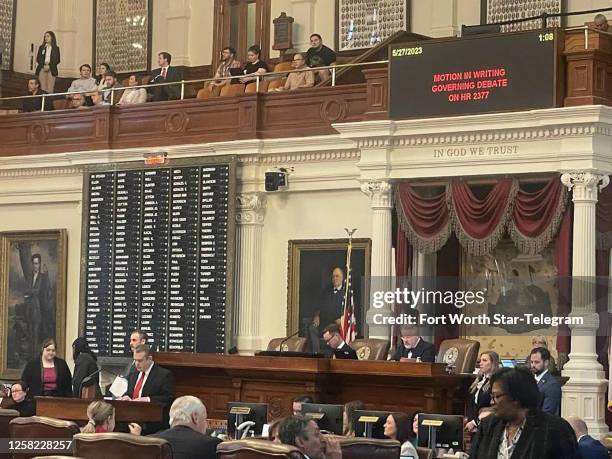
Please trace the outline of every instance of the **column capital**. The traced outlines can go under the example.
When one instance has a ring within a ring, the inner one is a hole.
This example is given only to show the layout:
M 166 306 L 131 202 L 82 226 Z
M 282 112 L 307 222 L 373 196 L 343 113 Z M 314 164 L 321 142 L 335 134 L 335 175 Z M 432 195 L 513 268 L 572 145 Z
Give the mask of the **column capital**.
M 371 200 L 371 208 L 392 208 L 392 202 L 393 186 L 388 180 L 369 180 L 361 183 L 361 191 L 367 195 Z
M 573 201 L 590 202 L 596 203 L 598 190 L 600 191 L 608 185 L 610 180 L 608 175 L 595 172 L 585 171 L 573 171 L 562 174 L 561 179 L 562 183 L 572 192 Z
M 236 223 L 240 225 L 262 225 L 264 220 L 265 210 L 265 197 L 264 193 L 256 192 L 251 193 L 241 193 L 236 195 Z

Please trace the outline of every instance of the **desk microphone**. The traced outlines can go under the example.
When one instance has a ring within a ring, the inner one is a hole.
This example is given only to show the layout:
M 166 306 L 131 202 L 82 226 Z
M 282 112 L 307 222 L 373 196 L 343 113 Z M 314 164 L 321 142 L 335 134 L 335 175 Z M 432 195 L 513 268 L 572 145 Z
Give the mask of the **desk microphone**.
M 78 397 L 81 398 L 82 390 L 85 384 L 90 382 L 94 376 L 101 372 L 102 371 L 101 367 L 94 372 L 84 378 L 81 382 L 79 386 Z
M 283 351 L 283 346 L 287 341 L 293 337 L 297 336 L 299 334 L 299 330 L 294 333 L 288 336 L 282 340 L 279 346 L 279 352 L 282 353 Z

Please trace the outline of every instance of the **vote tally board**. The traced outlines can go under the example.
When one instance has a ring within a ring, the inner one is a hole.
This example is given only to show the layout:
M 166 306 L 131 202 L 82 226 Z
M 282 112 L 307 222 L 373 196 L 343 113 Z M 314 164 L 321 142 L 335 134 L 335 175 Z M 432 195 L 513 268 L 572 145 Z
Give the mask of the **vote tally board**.
M 81 329 L 91 348 L 100 356 L 116 357 L 129 355 L 129 333 L 136 328 L 144 330 L 158 352 L 224 353 L 226 349 L 231 329 L 234 239 L 235 163 L 225 157 L 222 162 L 200 162 L 176 160 L 166 166 L 144 166 L 140 163 L 88 170 L 85 176 L 84 201 L 87 206 L 83 224 L 83 257 L 81 279 Z

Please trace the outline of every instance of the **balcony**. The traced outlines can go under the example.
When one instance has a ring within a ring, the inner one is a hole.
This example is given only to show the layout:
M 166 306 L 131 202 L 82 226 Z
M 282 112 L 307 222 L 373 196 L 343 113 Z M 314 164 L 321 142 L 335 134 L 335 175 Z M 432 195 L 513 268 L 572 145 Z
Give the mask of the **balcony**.
M 388 118 L 388 86 L 386 65 L 362 65 L 352 69 L 352 82 L 356 72 L 362 83 L 342 84 L 285 92 L 245 93 L 234 96 L 209 99 L 191 99 L 126 106 L 100 106 L 79 110 L 9 114 L 0 116 L 0 156 L 13 156 L 96 150 L 157 147 L 182 144 L 195 144 L 246 139 L 314 136 L 336 134 L 332 124 Z M 582 28 L 565 31 L 564 61 L 559 71 L 566 79 L 563 105 L 569 106 L 592 104 L 612 105 L 612 34 L 598 33 Z

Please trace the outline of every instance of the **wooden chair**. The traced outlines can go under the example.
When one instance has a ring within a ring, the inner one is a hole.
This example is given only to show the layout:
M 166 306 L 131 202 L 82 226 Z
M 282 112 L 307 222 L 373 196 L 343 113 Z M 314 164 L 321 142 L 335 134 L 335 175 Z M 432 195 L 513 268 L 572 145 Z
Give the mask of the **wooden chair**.
M 339 437 L 339 440 L 342 453 L 342 459 L 395 459 L 399 458 L 401 446 L 399 442 L 395 440 L 385 439 L 378 439 L 357 437 L 353 438 L 347 437 Z
M 382 339 L 369 338 L 367 339 L 357 339 L 350 345 L 357 353 L 359 360 L 386 360 L 390 346 L 390 340 Z
M 75 455 L 88 459 L 124 458 L 137 459 L 172 459 L 172 451 L 171 446 L 166 440 L 152 437 L 137 436 L 132 434 L 111 432 L 113 433 L 105 433 L 89 434 L 81 433 L 74 436 L 74 451 Z
M 433 450 L 429 448 L 423 447 L 417 447 L 418 459 L 434 459 Z
M 254 439 L 249 439 L 245 440 L 224 441 L 217 446 L 217 459 L 270 459 L 274 458 L 279 459 L 304 459 L 305 457 L 296 447 L 266 440 Z
M 14 440 L 43 439 L 71 440 L 80 430 L 77 424 L 71 421 L 67 421 L 51 418 L 39 416 L 33 416 L 31 417 L 18 417 L 11 420 L 9 424 L 9 428 L 10 438 Z M 13 454 L 14 459 L 29 459 L 41 454 L 35 453 L 26 453 L 22 454 Z
M 9 423 L 15 418 L 19 417 L 19 412 L 15 410 L 11 409 L 0 409 L 0 438 L 9 438 Z M 8 453 L 0 453 L 0 459 L 11 459 L 12 455 Z M 12 400 L 9 396 L 9 400 L 13 401 Z
M 203 88 L 198 91 L 197 94 L 197 99 L 208 99 L 212 98 L 219 97 L 221 90 L 221 88 L 217 86 L 214 86 L 211 92 L 208 88 Z
M 244 93 L 245 88 L 245 84 L 232 84 L 234 85 L 229 85 L 225 86 L 221 89 L 220 96 L 223 97 L 228 97 L 235 96 L 241 93 Z
M 278 88 L 282 88 L 285 84 L 287 79 L 285 78 L 276 78 L 278 79 L 271 80 L 269 81 L 268 88 L 268 92 L 274 91 Z
M 253 93 L 257 92 L 257 85 L 256 81 L 251 83 L 247 84 L 245 88 L 245 93 Z M 269 81 L 265 80 L 260 80 L 259 85 L 259 91 L 260 93 L 267 92 L 268 90 Z
M 307 339 L 303 337 L 292 337 L 287 340 L 283 345 L 282 352 L 304 352 L 305 347 Z M 268 351 L 280 351 L 280 345 L 286 338 L 275 338 L 270 341 L 267 348 Z
M 277 64 L 276 64 L 274 68 L 273 72 L 280 72 L 291 71 L 292 69 L 291 62 L 281 62 Z
M 452 339 L 441 342 L 436 362 L 441 363 L 445 363 L 453 368 L 453 373 L 463 374 L 461 373 L 469 374 L 473 373 L 478 355 L 480 343 L 474 340 L 460 339 Z

